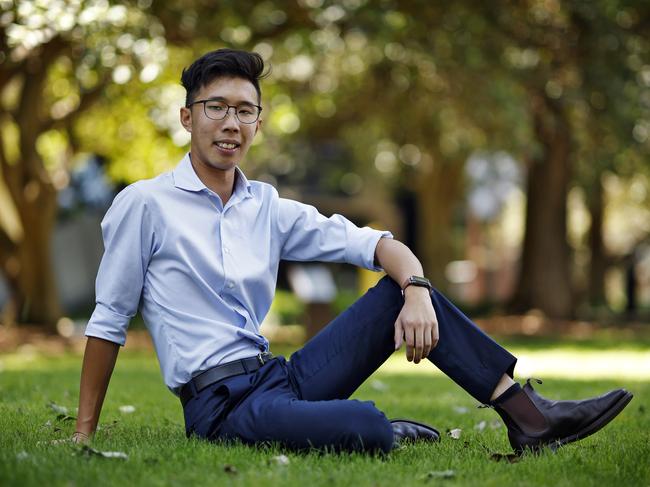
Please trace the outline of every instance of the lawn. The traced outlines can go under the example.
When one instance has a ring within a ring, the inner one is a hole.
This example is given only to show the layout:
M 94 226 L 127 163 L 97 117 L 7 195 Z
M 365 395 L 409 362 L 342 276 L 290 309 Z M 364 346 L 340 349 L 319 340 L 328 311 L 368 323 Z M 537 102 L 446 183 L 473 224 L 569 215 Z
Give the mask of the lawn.
M 512 341 L 512 351 L 526 358 L 525 369 L 546 379 L 539 388 L 548 398 L 573 398 L 594 395 L 623 384 L 636 395 L 622 415 L 595 436 L 552 453 L 548 451 L 536 456 L 526 455 L 512 463 L 497 454 L 510 453 L 504 429 L 493 410 L 476 408 L 476 402 L 429 364 L 416 367 L 406 363 L 402 355 L 396 355 L 359 389 L 355 397 L 372 400 L 391 417 L 412 417 L 436 425 L 441 431 L 461 429 L 459 440 L 446 435 L 439 445 L 407 445 L 384 458 L 355 455 L 294 454 L 273 448 L 259 449 L 239 445 L 223 446 L 184 437 L 181 403 L 164 388 L 155 358 L 150 352 L 129 350 L 121 352 L 101 418 L 101 428 L 92 445 L 97 452 L 123 452 L 128 458 L 106 458 L 59 440 L 70 437 L 75 425 L 57 406 L 68 408 L 72 416 L 77 403 L 80 356 L 71 353 L 57 356 L 23 353 L 0 356 L 0 486 L 135 485 L 362 485 L 541 485 L 569 486 L 595 485 L 650 486 L 650 344 L 633 341 L 606 346 L 600 343 L 574 347 L 561 343 L 528 341 Z M 596 378 L 593 373 L 600 356 L 606 364 Z

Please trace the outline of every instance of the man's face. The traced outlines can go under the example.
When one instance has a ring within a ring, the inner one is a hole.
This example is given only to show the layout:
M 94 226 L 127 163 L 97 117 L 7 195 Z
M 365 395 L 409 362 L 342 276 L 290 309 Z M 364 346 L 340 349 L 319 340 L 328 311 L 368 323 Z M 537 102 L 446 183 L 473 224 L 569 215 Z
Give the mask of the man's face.
M 198 103 L 188 107 L 183 107 L 180 114 L 181 122 L 187 131 L 191 133 L 191 150 L 192 160 L 195 164 L 199 164 L 223 171 L 231 170 L 243 160 L 259 127 L 261 120 L 248 124 L 240 122 L 235 115 L 235 109 L 229 109 L 228 113 L 223 120 L 214 120 L 206 116 L 203 103 Z M 201 88 L 193 100 L 218 100 L 228 105 L 239 106 L 244 104 L 255 105 L 259 104 L 256 90 L 252 83 L 242 78 L 219 77 Z

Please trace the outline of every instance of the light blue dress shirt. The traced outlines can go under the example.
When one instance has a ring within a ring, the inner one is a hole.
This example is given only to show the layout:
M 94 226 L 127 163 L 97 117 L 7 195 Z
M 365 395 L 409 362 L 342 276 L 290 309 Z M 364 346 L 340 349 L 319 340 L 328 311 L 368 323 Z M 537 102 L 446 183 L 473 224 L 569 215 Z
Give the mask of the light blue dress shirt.
M 86 336 L 96 337 L 124 345 L 128 325 L 139 306 L 155 347 L 165 383 L 175 393 L 196 374 L 218 364 L 255 355 L 268 348 L 268 342 L 260 333 L 260 325 L 270 307 L 275 293 L 279 260 L 345 262 L 369 269 L 380 270 L 374 266 L 374 252 L 380 237 L 392 237 L 391 233 L 358 227 L 338 214 L 327 219 L 311 206 L 280 197 L 274 187 L 265 183 L 247 180 L 238 167 L 234 192 L 224 207 L 218 195 L 203 184 L 194 171 L 188 153 L 174 171 L 132 184 L 117 195 L 102 222 L 104 252 L 96 282 L 96 306 L 86 329 Z

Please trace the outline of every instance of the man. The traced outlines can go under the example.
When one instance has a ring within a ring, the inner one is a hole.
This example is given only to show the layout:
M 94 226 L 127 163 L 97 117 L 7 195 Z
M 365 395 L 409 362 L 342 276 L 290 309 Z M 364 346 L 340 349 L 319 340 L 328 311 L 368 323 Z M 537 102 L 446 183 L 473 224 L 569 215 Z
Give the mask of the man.
M 536 394 L 529 382 L 522 387 L 511 379 L 517 359 L 489 338 L 437 291 L 432 289 L 416 256 L 389 233 L 357 227 L 338 214 L 326 219 L 313 207 L 279 197 L 272 185 L 246 180 L 240 166 L 262 122 L 259 80 L 265 68 L 262 59 L 255 53 L 223 49 L 206 54 L 182 72 L 182 83 L 187 91 L 186 105 L 180 109 L 180 122 L 191 135 L 191 149 L 175 170 L 125 188 L 115 199 L 102 223 L 105 251 L 97 277 L 95 310 L 85 331 L 88 337 L 81 376 L 79 411 L 74 440 L 84 442 L 94 432 L 120 344 L 124 344 L 129 321 L 139 305 L 155 346 L 166 385 L 182 400 L 187 433 L 212 440 L 238 439 L 246 443 L 276 442 L 293 449 L 313 448 L 340 451 L 390 451 L 402 438 L 439 440 L 437 430 L 411 420 L 390 421 L 372 403 L 347 399 L 404 342 L 408 361 L 430 360 L 479 401 L 492 406 L 504 420 L 512 447 L 519 451 L 569 443 L 597 431 L 622 411 L 633 396 L 622 389 L 585 401 L 549 401 Z M 268 342 L 258 331 L 274 295 L 279 260 L 346 262 L 387 273 L 386 277 L 288 360 L 268 354 Z

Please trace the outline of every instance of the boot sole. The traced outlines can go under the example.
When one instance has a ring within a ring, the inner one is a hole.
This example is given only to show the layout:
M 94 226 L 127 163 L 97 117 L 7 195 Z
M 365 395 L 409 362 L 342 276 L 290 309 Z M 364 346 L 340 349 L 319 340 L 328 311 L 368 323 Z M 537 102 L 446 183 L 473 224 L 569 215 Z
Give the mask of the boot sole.
M 552 451 L 556 451 L 559 447 L 585 438 L 595 433 L 601 429 L 614 419 L 627 405 L 633 399 L 633 394 L 627 391 L 626 394 L 622 397 L 602 415 L 582 430 L 576 434 L 541 445 L 532 448 L 533 451 L 539 451 L 545 446 L 549 447 Z

